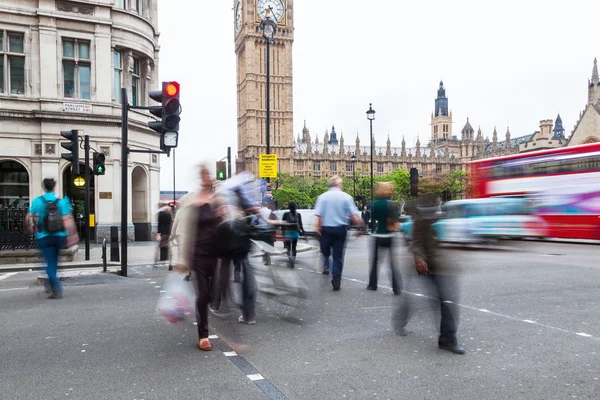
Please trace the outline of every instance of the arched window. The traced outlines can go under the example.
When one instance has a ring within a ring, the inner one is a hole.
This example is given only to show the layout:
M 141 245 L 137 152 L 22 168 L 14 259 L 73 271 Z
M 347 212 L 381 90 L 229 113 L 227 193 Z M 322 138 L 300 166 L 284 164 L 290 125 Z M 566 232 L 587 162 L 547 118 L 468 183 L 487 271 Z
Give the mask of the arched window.
M 29 204 L 29 175 L 25 167 L 20 163 L 16 161 L 0 161 L 0 204 L 5 207 L 10 207 L 19 208 L 24 207 Z

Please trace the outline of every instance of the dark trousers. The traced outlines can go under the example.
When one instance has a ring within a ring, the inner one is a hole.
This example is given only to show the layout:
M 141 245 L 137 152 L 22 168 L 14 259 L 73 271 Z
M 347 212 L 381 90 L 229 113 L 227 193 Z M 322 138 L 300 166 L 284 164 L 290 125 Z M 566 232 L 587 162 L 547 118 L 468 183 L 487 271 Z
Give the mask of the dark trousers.
M 62 236 L 49 235 L 38 240 L 38 245 L 47 263 L 46 271 L 48 276 L 49 287 L 54 294 L 58 295 L 62 294 L 62 286 L 57 274 L 58 270 L 58 263 L 59 253 L 63 246 L 66 238 Z
M 191 279 L 196 296 L 196 318 L 198 330 L 199 339 L 208 338 L 209 334 L 208 327 L 208 305 L 211 300 L 211 287 L 217 263 L 217 259 L 212 257 L 197 257 L 194 261 L 194 267 L 192 268 Z
M 242 314 L 245 321 L 253 321 L 255 318 L 255 309 L 257 294 L 257 285 L 255 277 L 248 259 L 248 255 L 247 253 L 239 257 L 240 265 L 240 269 L 243 276 L 242 283 Z
M 332 277 L 336 280 L 340 280 L 342 275 L 343 267 L 345 243 L 347 234 L 347 230 L 345 226 L 341 226 L 337 227 L 323 227 L 320 242 L 321 252 L 324 258 L 324 269 L 330 269 L 330 256 L 333 256 L 333 261 L 331 267 Z
M 381 249 L 385 250 L 389 253 L 392 287 L 394 294 L 400 294 L 401 282 L 395 267 L 393 250 L 394 238 L 390 237 L 374 237 L 374 245 L 372 259 L 372 263 L 369 278 L 369 282 L 368 286 L 372 288 L 377 288 L 378 284 L 378 272 L 379 250 Z
M 287 239 L 284 243 L 284 247 L 287 251 L 288 256 L 290 255 L 290 251 L 291 251 L 291 255 L 296 258 L 297 252 L 297 247 L 298 239 Z
M 213 282 L 213 294 L 211 300 L 211 306 L 213 310 L 218 310 L 221 305 L 223 300 L 226 300 L 230 298 L 230 287 L 231 263 L 231 259 L 220 259 L 216 270 L 214 275 Z
M 434 311 L 441 310 L 441 315 L 439 344 L 456 344 L 456 334 L 459 322 L 458 289 L 458 284 L 457 277 L 453 275 L 430 274 L 423 276 L 415 276 L 410 279 L 426 280 L 428 290 L 426 295 L 430 297 L 429 301 Z M 393 323 L 395 328 L 404 328 L 408 322 L 414 310 L 416 296 L 404 293 L 399 299 L 393 318 Z

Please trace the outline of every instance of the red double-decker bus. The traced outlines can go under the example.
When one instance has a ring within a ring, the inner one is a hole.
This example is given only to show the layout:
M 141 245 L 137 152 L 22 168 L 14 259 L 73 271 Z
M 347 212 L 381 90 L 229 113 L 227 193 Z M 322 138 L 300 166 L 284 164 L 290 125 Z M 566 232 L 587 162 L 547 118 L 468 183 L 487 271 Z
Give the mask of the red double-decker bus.
M 600 239 L 600 143 L 519 154 L 471 162 L 472 197 L 478 198 L 500 196 L 525 196 L 532 199 L 537 214 L 546 221 L 548 236 L 559 238 L 586 239 Z

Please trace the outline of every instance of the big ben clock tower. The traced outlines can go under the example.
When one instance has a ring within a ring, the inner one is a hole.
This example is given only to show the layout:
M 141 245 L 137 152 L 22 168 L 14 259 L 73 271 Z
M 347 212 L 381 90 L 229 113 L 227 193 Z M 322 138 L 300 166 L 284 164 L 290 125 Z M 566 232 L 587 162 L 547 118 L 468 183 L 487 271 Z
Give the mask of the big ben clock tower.
M 272 17 L 278 22 L 274 40 L 270 45 L 270 136 L 271 154 L 278 154 L 278 172 L 291 172 L 293 164 L 293 96 L 292 73 L 293 15 L 293 0 L 234 0 L 234 9 L 235 50 L 237 61 L 237 140 L 238 148 L 237 171 L 247 171 L 257 174 L 259 155 L 266 153 L 266 54 L 267 48 L 266 41 L 259 27 L 267 9 L 272 10 Z

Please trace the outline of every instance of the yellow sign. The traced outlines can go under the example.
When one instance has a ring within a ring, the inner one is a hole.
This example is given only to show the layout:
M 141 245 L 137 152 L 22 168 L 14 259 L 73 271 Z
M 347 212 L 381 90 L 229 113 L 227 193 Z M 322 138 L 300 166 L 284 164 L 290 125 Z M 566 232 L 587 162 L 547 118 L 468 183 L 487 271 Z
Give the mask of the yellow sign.
M 74 179 L 74 185 L 77 187 L 81 187 L 85 186 L 86 182 L 84 178 L 81 176 L 76 176 Z
M 261 154 L 259 162 L 259 172 L 260 178 L 277 178 L 277 154 Z
M 95 225 L 95 214 L 90 214 L 89 217 L 89 225 L 90 227 L 94 227 Z

